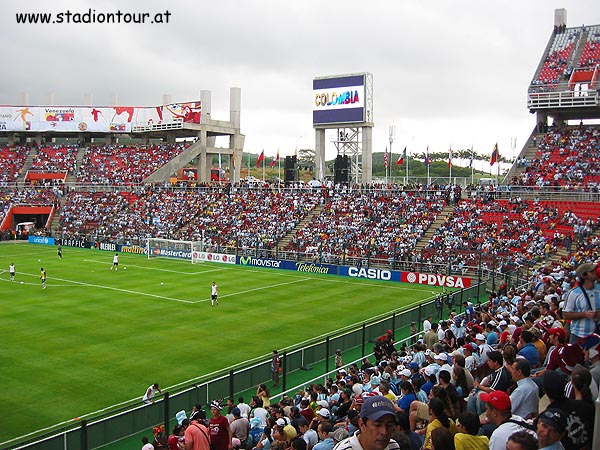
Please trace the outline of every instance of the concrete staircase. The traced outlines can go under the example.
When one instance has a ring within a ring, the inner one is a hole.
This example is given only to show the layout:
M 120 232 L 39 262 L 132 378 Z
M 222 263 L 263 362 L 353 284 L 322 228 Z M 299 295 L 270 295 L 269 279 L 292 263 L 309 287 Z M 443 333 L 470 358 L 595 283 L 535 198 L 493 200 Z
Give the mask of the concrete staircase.
M 24 183 L 26 174 L 30 168 L 34 158 L 37 155 L 38 151 L 36 147 L 32 147 L 29 152 L 26 160 L 24 164 L 21 172 L 17 178 L 17 183 Z
M 587 30 L 580 33 L 577 41 L 575 50 L 571 55 L 568 62 L 568 65 L 574 68 L 579 67 L 579 62 L 583 53 L 584 48 L 588 38 L 589 33 Z
M 545 133 L 537 133 L 537 129 L 534 129 L 517 158 L 525 158 L 529 161 L 533 159 L 537 153 L 539 144 Z M 517 164 L 513 164 L 511 168 L 507 174 L 504 179 L 506 184 L 512 184 L 512 179 L 521 175 L 525 171 L 526 167 L 524 166 L 518 166 Z
M 415 252 L 420 253 L 423 248 L 425 248 L 432 238 L 439 227 L 444 224 L 452 213 L 454 207 L 451 205 L 446 205 L 442 210 L 437 216 L 433 223 L 430 225 L 415 247 Z
M 77 172 L 81 169 L 83 161 L 83 158 L 87 149 L 87 147 L 80 147 L 78 150 L 76 157 L 76 169 L 73 173 L 69 174 L 66 180 L 67 183 L 76 183 L 77 179 Z
M 281 249 L 285 248 L 294 237 L 295 237 L 299 230 L 303 229 L 306 225 L 316 217 L 321 214 L 324 208 L 324 205 L 318 205 L 305 217 L 283 238 L 279 241 L 278 245 Z
M 51 222 L 50 227 L 51 236 L 57 238 L 61 236 L 60 216 L 60 212 L 66 203 L 67 199 L 67 195 L 63 195 L 59 201 L 60 207 L 55 213 Z

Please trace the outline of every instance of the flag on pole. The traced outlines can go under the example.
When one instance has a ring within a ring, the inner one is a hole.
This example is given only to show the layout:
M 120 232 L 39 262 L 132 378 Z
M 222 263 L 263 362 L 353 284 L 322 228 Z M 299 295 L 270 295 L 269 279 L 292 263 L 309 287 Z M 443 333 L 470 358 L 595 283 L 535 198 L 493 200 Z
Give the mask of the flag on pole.
M 407 153 L 407 147 L 405 147 L 403 152 L 400 156 L 396 162 L 396 165 L 401 165 L 405 163 L 405 161 Z
M 452 152 L 451 145 L 449 151 L 448 167 L 449 169 L 452 165 Z
M 425 166 L 429 167 L 430 165 L 430 161 L 428 145 L 427 147 L 425 160 L 424 162 Z
M 260 167 L 261 164 L 264 159 L 264 150 L 262 150 L 262 151 L 258 158 L 256 163 L 256 167 Z
M 276 156 L 272 161 L 269 166 L 271 167 L 271 168 L 275 166 L 279 159 L 279 148 L 276 155 Z
M 496 143 L 493 150 L 490 161 L 490 166 L 493 166 L 497 161 L 498 163 L 499 155 L 498 147 L 497 143 Z
M 384 163 L 385 169 L 387 169 L 389 164 L 388 149 L 386 145 L 386 149 L 384 155 Z
M 471 148 L 470 158 L 469 167 L 473 167 L 474 154 L 473 151 L 473 145 Z

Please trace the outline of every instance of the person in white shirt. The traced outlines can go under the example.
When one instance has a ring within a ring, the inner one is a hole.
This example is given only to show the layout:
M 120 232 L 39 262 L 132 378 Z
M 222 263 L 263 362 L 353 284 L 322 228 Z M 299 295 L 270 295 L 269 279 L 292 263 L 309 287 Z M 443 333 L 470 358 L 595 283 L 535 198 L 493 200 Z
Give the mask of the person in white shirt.
M 485 404 L 487 418 L 495 427 L 490 439 L 489 450 L 505 450 L 507 441 L 512 434 L 521 431 L 530 431 L 529 426 L 523 418 L 512 414 L 510 398 L 506 392 L 498 390 L 487 393 L 482 393 L 480 397 Z M 535 432 L 531 432 L 535 437 Z
M 111 266 L 111 270 L 115 269 L 115 271 L 118 271 L 119 257 L 117 252 L 113 258 L 113 265 Z
M 162 394 L 162 392 L 159 387 L 159 383 L 154 383 L 154 384 L 148 387 L 143 397 L 142 396 L 142 401 L 147 404 L 149 403 L 153 403 L 153 399 L 157 391 Z
M 250 413 L 251 409 L 249 405 L 244 402 L 244 399 L 241 395 L 238 399 L 238 402 L 237 407 L 240 409 L 241 417 L 249 418 Z
M 431 319 L 432 321 L 432 317 L 430 314 L 423 322 L 423 333 L 427 332 L 428 331 L 432 328 Z
M 214 304 L 218 305 L 219 304 L 218 299 L 218 287 L 216 283 L 216 282 L 213 281 L 211 287 L 211 306 L 214 306 Z

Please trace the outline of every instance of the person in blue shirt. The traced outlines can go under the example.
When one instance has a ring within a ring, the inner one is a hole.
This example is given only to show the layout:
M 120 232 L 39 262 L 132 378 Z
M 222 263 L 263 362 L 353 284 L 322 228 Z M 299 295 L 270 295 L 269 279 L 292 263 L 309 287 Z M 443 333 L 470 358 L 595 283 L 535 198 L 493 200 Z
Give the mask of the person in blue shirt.
M 486 328 L 488 332 L 488 333 L 486 341 L 488 345 L 494 347 L 498 344 L 499 340 L 499 337 L 496 331 L 495 326 L 495 322 L 491 322 L 486 325 Z
M 403 381 L 400 385 L 400 389 L 402 396 L 397 402 L 397 404 L 401 411 L 408 413 L 410 408 L 411 403 L 416 400 L 416 396 L 413 385 L 408 381 Z
M 523 357 L 529 361 L 532 368 L 537 368 L 540 364 L 540 356 L 539 352 L 537 348 L 533 343 L 533 337 L 532 333 L 528 330 L 524 330 L 521 334 L 518 346 L 519 350 L 517 354 Z

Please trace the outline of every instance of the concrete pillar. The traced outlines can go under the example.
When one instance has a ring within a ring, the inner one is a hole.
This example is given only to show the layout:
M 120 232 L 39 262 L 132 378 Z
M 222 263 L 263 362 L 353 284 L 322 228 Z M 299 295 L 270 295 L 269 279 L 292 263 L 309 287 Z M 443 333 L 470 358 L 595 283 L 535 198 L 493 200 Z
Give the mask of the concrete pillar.
M 316 129 L 315 154 L 315 165 L 313 175 L 315 179 L 322 181 L 325 179 L 325 163 L 326 159 L 325 154 L 325 129 Z
M 230 90 L 230 121 L 232 126 L 237 129 L 240 129 L 240 123 L 241 101 L 241 88 L 231 87 Z
M 560 9 L 555 9 L 554 14 L 554 26 L 557 27 L 564 25 L 566 26 L 567 22 L 567 13 L 566 9 L 562 8 Z
M 207 138 L 207 133 L 205 130 L 201 130 L 199 139 L 201 148 L 201 150 L 198 156 L 198 167 L 197 165 L 198 173 L 198 182 L 210 182 L 210 170 L 211 168 L 207 156 L 207 150 L 206 146 Z
M 111 97 L 110 102 L 110 106 L 117 106 L 119 105 L 118 94 L 113 94 Z
M 50 106 L 54 106 L 55 104 L 55 95 L 54 93 L 50 93 L 49 95 L 48 93 L 48 103 L 46 103 Z
M 10 134 L 9 132 L 7 137 L 8 141 L 8 145 L 10 146 L 12 146 L 15 144 L 16 140 L 16 133 L 12 132 Z
M 162 99 L 162 105 L 167 105 L 172 103 L 172 95 L 170 94 L 163 94 Z
M 202 110 L 201 117 L 201 123 L 205 123 L 204 119 L 210 120 L 211 118 L 212 105 L 211 102 L 211 90 L 200 90 L 200 97 Z
M 372 181 L 372 127 L 363 127 L 362 130 L 362 184 L 370 184 Z
M 27 92 L 21 92 L 20 95 L 20 105 L 25 106 L 29 106 L 29 93 Z
M 35 142 L 37 147 L 40 147 L 42 144 L 42 134 L 40 133 L 36 133 L 35 138 Z
M 112 134 L 109 133 L 105 135 L 105 144 L 108 145 L 112 145 L 113 141 L 113 137 Z
M 85 93 L 83 98 L 83 102 L 84 106 L 93 106 L 93 94 L 91 93 Z

